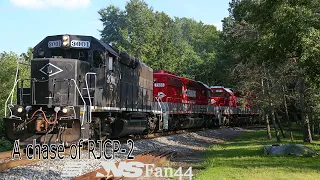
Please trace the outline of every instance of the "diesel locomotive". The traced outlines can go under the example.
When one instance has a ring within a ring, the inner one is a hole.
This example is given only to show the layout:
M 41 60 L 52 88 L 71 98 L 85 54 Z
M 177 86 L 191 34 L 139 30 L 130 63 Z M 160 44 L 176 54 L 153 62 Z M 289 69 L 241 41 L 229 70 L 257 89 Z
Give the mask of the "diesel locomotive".
M 8 138 L 12 140 L 19 139 L 22 143 L 35 139 L 41 143 L 50 142 L 76 142 L 79 138 L 86 139 L 102 139 L 106 137 L 118 137 L 133 134 L 150 133 L 159 125 L 155 124 L 160 115 L 159 105 L 153 102 L 153 70 L 138 59 L 115 49 L 109 45 L 91 36 L 67 35 L 47 36 L 33 48 L 33 58 L 31 62 L 31 79 L 21 79 L 16 75 L 14 86 L 6 103 L 6 116 L 4 122 Z M 15 90 L 17 90 L 17 105 L 8 103 L 13 97 Z M 30 87 L 24 87 L 24 84 L 30 84 Z
M 11 141 L 19 138 L 20 142 L 28 143 L 35 139 L 40 143 L 62 143 L 69 144 L 79 140 L 115 138 L 124 136 L 198 127 L 211 127 L 215 125 L 221 125 L 223 116 L 228 117 L 226 111 L 231 109 L 231 104 L 223 108 L 219 102 L 219 98 L 213 96 L 214 89 L 201 82 L 191 80 L 163 70 L 159 71 L 154 71 L 140 60 L 105 43 L 91 36 L 69 35 L 47 36 L 33 48 L 33 58 L 31 62 L 31 77 L 27 79 L 19 79 L 19 65 L 17 68 L 17 72 L 13 87 L 5 105 L 5 118 L 3 118 L 7 136 Z M 256 112 L 248 111 L 246 117 L 256 116 Z M 17 104 L 13 104 L 13 97 L 16 91 Z

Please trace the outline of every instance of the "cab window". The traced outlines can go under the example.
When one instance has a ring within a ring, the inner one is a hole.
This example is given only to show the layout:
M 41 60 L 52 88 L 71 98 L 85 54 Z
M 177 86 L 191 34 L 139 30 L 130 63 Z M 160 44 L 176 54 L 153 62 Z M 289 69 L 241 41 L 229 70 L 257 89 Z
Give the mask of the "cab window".
M 93 67 L 98 68 L 100 68 L 103 63 L 102 52 L 101 54 L 98 50 L 94 50 L 96 51 L 93 51 Z
M 212 97 L 223 97 L 223 94 L 224 96 L 223 90 L 213 90 Z
M 69 50 L 55 49 L 57 50 L 52 50 L 51 53 L 51 57 L 54 58 L 59 58 L 72 59 L 76 59 L 84 61 L 87 61 L 88 57 L 88 52 L 86 51 L 73 49 Z

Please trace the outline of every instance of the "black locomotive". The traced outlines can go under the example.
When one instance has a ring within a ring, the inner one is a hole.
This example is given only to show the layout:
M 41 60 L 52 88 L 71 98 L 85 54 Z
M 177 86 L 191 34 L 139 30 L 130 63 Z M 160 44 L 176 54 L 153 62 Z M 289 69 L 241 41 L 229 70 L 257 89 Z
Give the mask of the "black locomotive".
M 8 100 L 13 96 L 13 92 L 17 91 L 17 105 L 5 103 L 9 113 L 4 120 L 8 138 L 13 140 L 19 139 L 24 142 L 29 142 L 36 138 L 39 143 L 56 142 L 72 143 L 81 139 L 100 139 L 124 136 L 131 134 L 139 134 L 152 132 L 159 127 L 161 113 L 159 103 L 153 102 L 153 70 L 138 59 L 116 49 L 91 36 L 68 35 L 57 35 L 47 37 L 34 47 L 33 58 L 31 65 L 31 79 L 21 79 L 17 76 L 14 86 Z M 30 87 L 23 86 L 30 83 Z

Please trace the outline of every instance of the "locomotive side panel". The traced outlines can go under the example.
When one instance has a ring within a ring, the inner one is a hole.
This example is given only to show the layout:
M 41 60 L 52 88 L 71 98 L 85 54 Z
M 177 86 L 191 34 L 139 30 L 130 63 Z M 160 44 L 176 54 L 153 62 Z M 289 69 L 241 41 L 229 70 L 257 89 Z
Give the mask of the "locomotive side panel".
M 188 79 L 184 77 L 177 76 L 176 74 L 162 70 L 154 71 L 154 98 L 162 98 L 163 105 L 167 108 L 165 109 L 169 116 L 169 129 L 183 129 L 200 127 L 204 126 L 212 126 L 213 122 L 214 114 L 209 115 L 207 110 L 214 110 L 214 108 L 209 108 L 209 99 L 211 90 L 207 87 L 201 83 Z
M 153 75 L 154 77 L 154 95 L 155 97 L 159 97 L 161 98 L 163 102 L 174 103 L 181 103 L 182 101 L 182 88 L 183 86 L 181 78 L 171 73 L 164 71 L 155 71 Z
M 153 70 L 138 59 L 134 59 L 134 66 L 129 66 L 120 62 L 121 71 L 120 90 L 120 99 L 121 109 L 130 110 L 135 109 L 133 110 L 146 111 L 151 111 L 153 95 Z M 121 61 L 126 62 L 125 59 Z
M 140 73 L 139 80 L 139 90 L 138 109 L 147 110 L 147 111 L 151 111 L 152 109 L 151 110 L 153 99 L 153 70 L 145 64 L 141 62 L 140 63 L 139 69 L 136 70 Z

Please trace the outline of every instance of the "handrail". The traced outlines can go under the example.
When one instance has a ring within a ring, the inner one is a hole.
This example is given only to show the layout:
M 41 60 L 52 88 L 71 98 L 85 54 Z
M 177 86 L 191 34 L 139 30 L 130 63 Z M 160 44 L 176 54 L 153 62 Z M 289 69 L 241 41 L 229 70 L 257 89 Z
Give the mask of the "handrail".
M 86 122 L 91 123 L 92 119 L 91 108 L 92 104 L 91 97 L 89 90 L 87 78 L 88 75 L 94 75 L 95 81 L 95 88 L 93 89 L 96 89 L 96 73 L 89 72 L 85 74 L 85 79 L 86 87 L 88 95 L 89 101 L 89 120 Z
M 10 104 L 12 104 L 13 98 L 13 93 L 16 86 L 18 82 L 18 78 L 17 80 L 18 76 L 19 68 L 19 63 L 17 60 L 16 64 L 17 63 L 16 73 L 15 76 L 14 85 L 11 92 L 10 93 L 5 103 L 5 116 L 6 118 L 7 105 L 8 101 L 9 101 L 11 95 L 11 99 Z
M 15 78 L 15 82 L 16 82 L 18 77 L 19 71 L 19 63 L 17 60 L 17 66 Z M 12 104 L 13 98 L 13 93 L 12 95 L 10 104 Z
M 159 130 L 162 130 L 161 127 L 160 123 L 163 121 L 163 112 L 161 104 L 158 97 L 155 97 L 155 98 L 157 101 L 159 105 L 161 113 L 160 114 L 159 126 Z
M 12 100 L 14 91 L 16 86 L 20 80 L 21 79 L 17 79 L 16 81 L 15 79 L 14 85 L 5 103 L 5 118 L 7 115 L 7 108 L 9 107 L 7 107 L 9 99 L 10 99 L 10 95 L 12 98 L 11 99 L 11 103 L 9 104 L 12 104 Z
M 27 65 L 18 61 L 16 61 L 17 65 L 16 72 L 15 76 L 14 85 L 5 103 L 5 118 L 7 115 L 7 107 L 8 109 L 7 105 L 11 95 L 10 105 L 11 103 L 12 105 L 13 100 L 13 96 L 14 90 L 20 80 L 19 78 L 18 80 L 19 70 L 19 66 L 20 68 L 19 64 L 22 64 Z
M 84 104 L 84 113 L 82 117 L 82 121 L 81 126 L 83 126 L 85 113 L 86 111 L 86 103 L 82 95 L 80 90 L 79 89 L 75 80 L 76 79 L 71 79 L 69 80 L 73 81 L 78 92 L 79 93 L 82 100 Z

